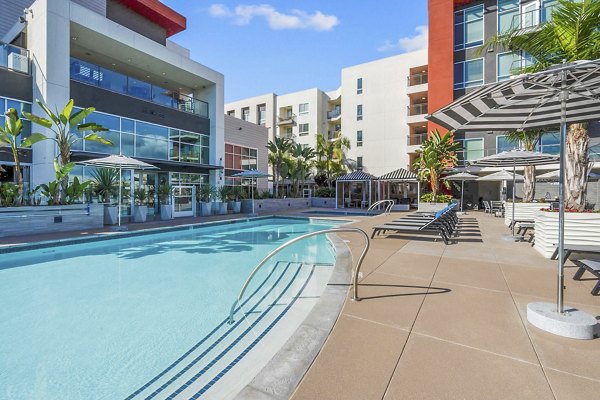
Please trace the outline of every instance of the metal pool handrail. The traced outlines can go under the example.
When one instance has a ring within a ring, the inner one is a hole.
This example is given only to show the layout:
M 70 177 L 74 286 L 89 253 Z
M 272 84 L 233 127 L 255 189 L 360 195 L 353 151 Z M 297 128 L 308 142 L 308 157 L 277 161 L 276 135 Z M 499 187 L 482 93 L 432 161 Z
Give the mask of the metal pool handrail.
M 237 298 L 231 306 L 228 323 L 231 324 L 234 322 L 233 314 L 234 316 L 235 309 L 241 300 L 249 284 L 256 274 L 263 266 L 269 260 L 276 254 L 285 248 L 293 244 L 309 237 L 315 236 L 328 233 L 353 232 L 362 234 L 362 235 L 365 240 L 365 246 L 361 254 L 358 259 L 357 265 L 353 277 L 353 293 L 352 300 L 356 301 L 360 301 L 360 297 L 358 297 L 358 278 L 361 265 L 370 245 L 370 240 L 368 235 L 362 230 L 358 228 L 333 228 L 329 229 L 308 233 L 295 238 L 279 246 L 265 257 L 253 270 L 245 282 Z
M 395 201 L 391 199 L 384 199 L 386 200 L 381 200 L 374 203 L 369 207 L 367 211 L 375 210 L 374 209 L 375 207 L 380 205 L 381 204 L 388 203 L 388 204 L 385 209 L 384 213 L 387 214 L 389 214 L 390 213 L 392 208 L 395 204 Z

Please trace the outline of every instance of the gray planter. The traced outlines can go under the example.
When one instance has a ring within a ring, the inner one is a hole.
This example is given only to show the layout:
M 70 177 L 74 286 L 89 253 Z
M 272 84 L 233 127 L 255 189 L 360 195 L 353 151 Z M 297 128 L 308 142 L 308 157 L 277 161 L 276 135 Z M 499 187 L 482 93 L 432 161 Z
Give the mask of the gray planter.
M 145 205 L 136 205 L 138 206 L 134 206 L 133 221 L 137 223 L 142 223 L 146 221 L 147 219 L 147 215 L 148 207 Z
M 203 217 L 207 217 L 211 216 L 212 207 L 211 203 L 207 202 L 199 202 L 199 215 Z
M 220 215 L 226 215 L 227 213 L 227 203 L 225 202 L 215 202 L 216 207 L 215 209 L 217 214 Z
M 116 225 L 118 222 L 118 207 L 116 206 L 105 206 L 104 209 L 104 224 L 107 225 Z
M 235 202 L 230 202 L 231 206 L 232 205 L 231 209 L 232 209 L 234 213 L 240 213 L 241 211 L 241 201 L 233 201 Z
M 172 213 L 173 209 L 172 205 L 170 204 L 166 204 L 168 205 L 160 205 L 160 219 L 163 220 L 169 220 L 173 219 Z
M 220 202 L 219 202 L 216 201 L 211 203 L 212 207 L 212 214 L 214 215 L 218 215 L 220 210 Z

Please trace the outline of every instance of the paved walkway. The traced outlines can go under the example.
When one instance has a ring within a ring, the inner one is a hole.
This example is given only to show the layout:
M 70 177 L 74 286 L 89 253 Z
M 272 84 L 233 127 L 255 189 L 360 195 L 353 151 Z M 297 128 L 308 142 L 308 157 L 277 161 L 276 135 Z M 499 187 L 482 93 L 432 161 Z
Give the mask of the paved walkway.
M 336 399 L 352 400 L 389 399 L 593 399 L 600 397 L 600 339 L 585 341 L 565 339 L 541 331 L 526 322 L 526 305 L 533 301 L 555 301 L 556 261 L 546 260 L 527 244 L 507 241 L 501 237 L 509 233 L 502 220 L 476 212 L 462 216 L 457 243 L 448 246 L 428 238 L 409 241 L 401 237 L 375 238 L 365 260 L 359 294 L 365 299 L 360 302 L 347 301 L 329 338 L 293 396 L 293 400 Z M 580 308 L 594 315 L 600 315 L 600 298 L 591 295 L 592 281 L 577 282 L 571 279 L 575 269 L 571 266 L 566 269 L 566 304 Z M 353 225 L 369 230 L 375 224 L 398 215 L 366 218 Z M 352 240 L 352 235 L 343 235 L 355 254 L 360 250 L 360 240 Z

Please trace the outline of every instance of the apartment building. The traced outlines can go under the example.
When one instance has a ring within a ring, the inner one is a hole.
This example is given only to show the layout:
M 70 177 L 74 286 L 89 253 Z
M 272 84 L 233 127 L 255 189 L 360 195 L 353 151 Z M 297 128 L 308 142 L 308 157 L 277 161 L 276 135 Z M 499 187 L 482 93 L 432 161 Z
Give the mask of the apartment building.
M 272 93 L 225 104 L 228 115 L 258 123 L 262 121 L 269 130 L 269 138 L 284 137 L 304 145 L 315 147 L 317 134 L 324 134 L 330 141 L 342 135 L 350 140 L 352 146 L 347 155 L 356 167 L 375 175 L 381 175 L 399 168 L 408 168 L 416 155 L 416 151 L 426 132 L 426 120 L 428 95 L 427 74 L 427 50 L 422 50 L 345 68 L 341 72 L 341 85 L 337 90 L 328 92 L 315 88 L 282 95 Z M 266 110 L 266 117 L 260 119 L 258 110 Z
M 113 142 L 113 147 L 91 142 L 77 142 L 71 160 L 80 161 L 108 154 L 122 154 L 135 157 L 159 167 L 159 171 L 126 173 L 131 190 L 145 185 L 154 190 L 160 183 L 169 182 L 175 186 L 175 216 L 191 215 L 191 187 L 206 182 L 218 185 L 224 150 L 224 115 L 223 102 L 224 78 L 222 74 L 193 60 L 188 50 L 169 40 L 170 36 L 186 28 L 186 18 L 159 1 L 125 0 L 13 0 L 4 4 L 0 20 L 0 112 L 11 106 L 43 116 L 43 111 L 34 100 L 40 99 L 52 109 L 63 107 L 69 99 L 74 99 L 76 107 L 94 106 L 97 111 L 84 122 L 97 122 L 110 130 L 103 135 Z M 53 141 L 45 141 L 23 150 L 23 170 L 28 185 L 34 186 L 54 179 L 53 160 L 58 153 Z M 0 153 L 0 162 L 8 170 L 6 178 L 10 179 L 12 160 L 6 153 Z M 33 130 L 52 136 L 52 132 L 26 122 L 26 135 Z M 79 167 L 72 173 L 89 178 L 89 168 Z

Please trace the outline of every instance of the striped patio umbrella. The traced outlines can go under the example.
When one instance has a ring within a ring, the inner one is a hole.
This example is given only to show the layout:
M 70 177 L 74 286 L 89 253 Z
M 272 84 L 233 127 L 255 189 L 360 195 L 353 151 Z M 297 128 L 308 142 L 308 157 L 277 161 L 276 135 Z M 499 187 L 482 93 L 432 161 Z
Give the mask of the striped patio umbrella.
M 559 194 L 560 202 L 559 217 L 557 302 L 554 311 L 556 317 L 561 319 L 564 314 L 564 194 L 565 146 L 566 141 L 567 123 L 572 123 L 597 120 L 600 114 L 600 60 L 578 61 L 554 66 L 537 73 L 520 75 L 508 80 L 482 86 L 425 118 L 454 131 L 515 131 L 554 126 L 560 126 L 560 165 Z M 532 305 L 532 319 L 550 308 L 546 306 Z M 541 317 L 544 321 L 549 318 Z
M 252 213 L 249 215 L 253 217 L 258 215 L 255 213 L 254 192 L 254 180 L 258 178 L 264 178 L 272 176 L 267 173 L 258 170 L 253 169 L 247 170 L 237 173 L 231 176 L 243 178 L 248 178 L 252 180 L 251 189 Z

